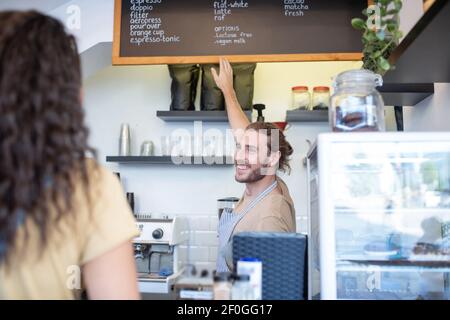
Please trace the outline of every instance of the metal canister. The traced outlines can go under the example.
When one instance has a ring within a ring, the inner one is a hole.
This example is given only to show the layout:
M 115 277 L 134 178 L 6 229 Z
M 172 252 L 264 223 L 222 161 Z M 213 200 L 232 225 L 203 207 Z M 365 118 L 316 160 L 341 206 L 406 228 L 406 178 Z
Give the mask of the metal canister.
M 233 210 L 236 206 L 239 201 L 239 198 L 233 197 L 227 197 L 229 198 L 225 198 L 219 199 L 217 200 L 218 204 L 218 215 L 219 221 L 222 214 L 225 209 L 229 209 Z
M 119 156 L 130 156 L 131 154 L 131 141 L 130 128 L 128 124 L 125 123 L 121 125 L 121 129 L 119 143 Z
M 140 155 L 143 156 L 153 156 L 154 150 L 154 145 L 152 141 L 144 141 L 141 146 L 141 150 Z

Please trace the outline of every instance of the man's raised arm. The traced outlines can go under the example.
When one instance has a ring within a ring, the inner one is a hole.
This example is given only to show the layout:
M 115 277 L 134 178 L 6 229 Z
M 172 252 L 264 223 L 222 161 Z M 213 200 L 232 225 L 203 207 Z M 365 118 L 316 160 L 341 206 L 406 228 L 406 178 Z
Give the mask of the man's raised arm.
M 242 109 L 237 99 L 236 94 L 233 87 L 233 71 L 231 66 L 229 62 L 224 58 L 220 58 L 220 70 L 218 75 L 217 71 L 212 67 L 212 74 L 217 85 L 224 95 L 226 107 L 228 118 L 231 128 L 235 131 L 239 129 L 244 130 L 250 123 L 246 115 Z

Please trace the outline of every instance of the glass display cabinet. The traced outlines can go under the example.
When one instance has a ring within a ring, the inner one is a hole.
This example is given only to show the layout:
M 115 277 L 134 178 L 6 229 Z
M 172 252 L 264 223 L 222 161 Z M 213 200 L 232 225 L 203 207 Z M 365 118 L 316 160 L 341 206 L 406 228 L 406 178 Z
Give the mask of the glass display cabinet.
M 450 133 L 397 133 L 347 133 L 321 134 L 307 156 L 307 163 L 309 227 L 310 242 L 309 249 L 309 298 L 314 299 L 450 299 Z

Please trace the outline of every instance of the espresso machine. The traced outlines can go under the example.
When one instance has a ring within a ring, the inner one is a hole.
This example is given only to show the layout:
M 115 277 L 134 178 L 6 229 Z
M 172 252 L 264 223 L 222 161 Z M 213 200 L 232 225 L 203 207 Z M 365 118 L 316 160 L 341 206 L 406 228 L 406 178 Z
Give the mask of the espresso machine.
M 177 216 L 173 218 L 164 217 L 162 218 L 152 218 L 151 215 L 136 215 L 137 225 L 140 231 L 140 235 L 133 240 L 134 251 L 138 275 L 139 289 L 141 293 L 169 294 L 174 283 L 182 274 L 187 262 L 187 255 L 189 235 L 188 220 L 184 217 Z

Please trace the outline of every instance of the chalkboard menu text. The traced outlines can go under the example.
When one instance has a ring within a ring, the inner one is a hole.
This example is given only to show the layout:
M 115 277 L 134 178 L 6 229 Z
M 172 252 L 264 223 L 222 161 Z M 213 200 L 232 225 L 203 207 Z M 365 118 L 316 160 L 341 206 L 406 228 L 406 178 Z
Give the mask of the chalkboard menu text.
M 226 56 L 233 62 L 292 61 L 345 60 L 360 60 L 362 47 L 360 32 L 352 28 L 350 19 L 360 16 L 362 11 L 367 5 L 367 1 L 357 0 L 198 0 L 116 0 L 113 53 L 113 64 L 160 64 L 183 63 L 206 63 L 217 62 L 219 56 Z

